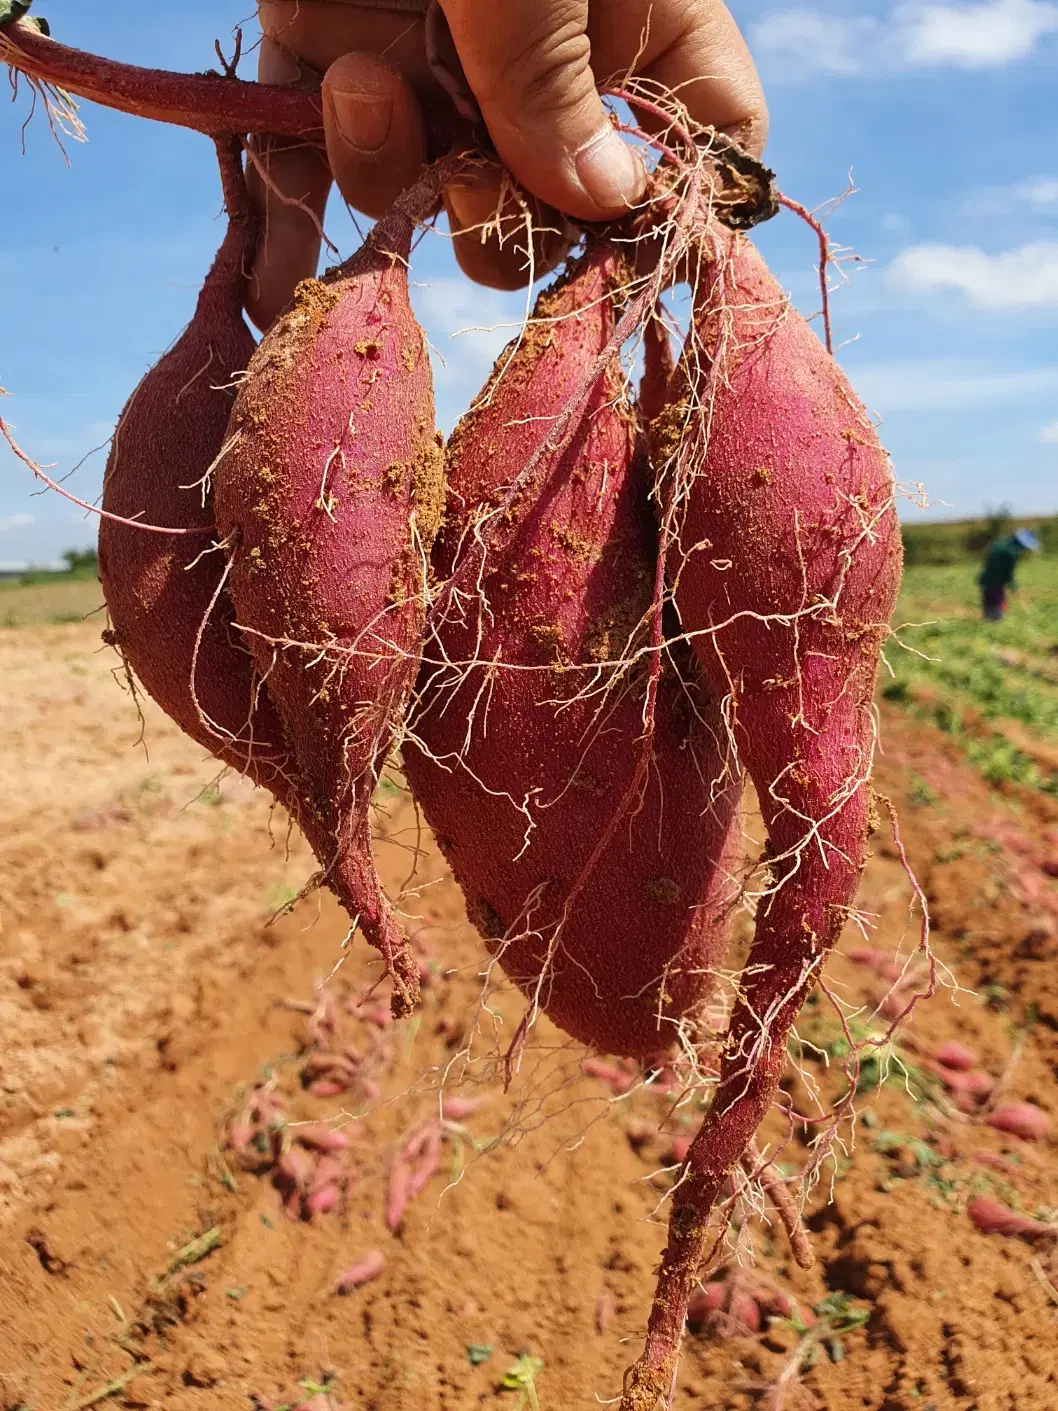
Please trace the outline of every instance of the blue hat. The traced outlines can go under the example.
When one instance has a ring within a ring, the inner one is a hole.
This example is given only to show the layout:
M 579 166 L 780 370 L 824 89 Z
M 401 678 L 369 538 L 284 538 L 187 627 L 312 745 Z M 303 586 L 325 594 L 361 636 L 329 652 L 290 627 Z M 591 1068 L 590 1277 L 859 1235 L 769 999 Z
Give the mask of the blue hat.
M 1040 549 L 1040 542 L 1036 535 L 1030 530 L 1025 528 L 1021 528 L 1016 531 L 1013 536 L 1014 541 L 1022 548 L 1035 552 Z

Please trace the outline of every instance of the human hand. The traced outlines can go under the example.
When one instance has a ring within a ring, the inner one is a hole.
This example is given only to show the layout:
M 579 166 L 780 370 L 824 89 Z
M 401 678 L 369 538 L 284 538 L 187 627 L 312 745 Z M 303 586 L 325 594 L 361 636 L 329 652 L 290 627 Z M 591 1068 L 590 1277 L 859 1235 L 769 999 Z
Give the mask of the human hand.
M 463 70 L 500 159 L 535 201 L 534 270 L 538 274 L 558 263 L 570 242 L 564 214 L 580 221 L 614 218 L 641 196 L 646 175 L 637 157 L 609 123 L 597 86 L 628 72 L 675 89 L 696 120 L 723 130 L 758 155 L 768 128 L 763 93 L 741 34 L 721 0 L 440 0 Z M 261 154 L 267 177 L 251 172 L 251 185 L 266 216 L 266 236 L 256 262 L 248 311 L 257 326 L 266 328 L 288 302 L 298 281 L 316 273 L 321 223 L 333 176 L 352 208 L 377 218 L 415 178 L 427 152 L 422 105 L 444 97 L 425 54 L 424 0 L 258 0 L 263 35 L 259 71 L 262 82 L 293 82 L 309 67 L 322 74 L 326 152 L 277 142 Z M 494 219 L 503 197 L 499 172 L 446 188 L 444 197 L 458 261 L 470 278 L 494 288 L 518 288 L 530 279 L 525 240 L 482 238 L 482 227 Z M 521 213 L 505 208 L 512 221 Z

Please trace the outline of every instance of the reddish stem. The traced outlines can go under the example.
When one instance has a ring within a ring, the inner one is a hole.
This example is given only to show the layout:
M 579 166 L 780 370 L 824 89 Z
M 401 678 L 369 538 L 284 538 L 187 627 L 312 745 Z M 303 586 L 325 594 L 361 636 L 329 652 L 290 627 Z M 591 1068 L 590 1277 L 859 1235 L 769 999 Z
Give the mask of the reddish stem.
M 776 197 L 780 204 L 794 213 L 804 220 L 816 234 L 820 251 L 818 271 L 822 305 L 822 314 L 827 352 L 833 355 L 833 348 L 829 307 L 829 290 L 827 282 L 827 269 L 831 260 L 829 242 L 826 232 L 819 221 L 801 204 L 780 194 Z
M 124 113 L 177 125 L 215 137 L 236 134 L 255 134 L 323 147 L 322 101 L 318 84 L 296 86 L 264 84 L 236 79 L 232 63 L 225 75 L 209 72 L 194 74 L 144 68 L 71 48 L 43 35 L 31 26 L 17 23 L 0 28 L 0 59 L 41 89 L 75 95 Z M 474 130 L 446 101 L 426 101 L 424 110 L 428 155 L 432 158 L 474 139 Z
M 436 214 L 441 205 L 443 189 L 477 159 L 473 152 L 455 150 L 439 158 L 424 168 L 416 181 L 403 191 L 386 213 L 373 226 L 362 247 L 337 268 L 326 273 L 324 283 L 335 283 L 370 258 L 370 251 L 379 251 L 393 258 L 403 258 L 393 252 L 411 244 L 404 228 L 409 224 L 416 226 L 423 224 Z
M 693 136 L 681 122 L 673 114 L 660 105 L 619 85 L 613 85 L 602 90 L 602 97 L 612 97 L 633 106 L 663 124 L 665 129 L 673 133 L 693 152 L 696 146 Z M 637 132 L 653 145 L 664 146 L 651 136 Z M 681 168 L 685 164 L 680 162 Z
M 71 48 L 43 35 L 31 26 L 18 23 L 0 29 L 0 58 L 33 81 L 56 88 L 122 112 L 185 127 L 213 136 L 236 133 L 264 133 L 323 145 L 322 111 L 319 88 L 306 91 L 284 86 L 267 85 L 209 74 L 190 74 L 139 67 Z

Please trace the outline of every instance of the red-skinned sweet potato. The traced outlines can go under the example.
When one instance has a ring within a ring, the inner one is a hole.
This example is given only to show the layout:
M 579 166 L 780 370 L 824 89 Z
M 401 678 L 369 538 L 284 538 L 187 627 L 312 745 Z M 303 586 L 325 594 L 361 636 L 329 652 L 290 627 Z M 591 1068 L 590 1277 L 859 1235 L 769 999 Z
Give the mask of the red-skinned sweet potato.
M 323 279 L 302 282 L 292 307 L 263 338 L 240 389 L 230 423 L 231 449 L 217 469 L 217 522 L 231 549 L 231 588 L 240 626 L 291 739 L 306 795 L 301 821 L 331 886 L 367 939 L 381 950 L 394 983 L 395 1012 L 408 1012 L 418 996 L 418 968 L 378 881 L 372 858 L 369 822 L 370 799 L 417 669 L 425 614 L 426 568 L 444 502 L 443 455 L 434 423 L 432 382 L 425 340 L 408 301 L 407 262 L 417 221 L 431 210 L 439 192 L 436 171 L 417 184 L 376 227 L 359 253 Z
M 637 430 L 615 367 L 597 386 L 565 451 L 541 465 L 513 508 L 514 526 L 499 551 L 487 550 L 479 593 L 450 608 L 429 642 L 403 757 L 409 782 L 467 899 L 469 913 L 504 968 L 530 998 L 530 1020 L 537 1006 L 574 1037 L 605 1051 L 642 1057 L 671 1047 L 683 1022 L 692 1038 L 726 947 L 728 909 L 738 893 L 730 853 L 740 786 L 726 766 L 719 715 L 686 654 L 663 659 L 652 739 L 644 739 L 650 655 L 623 672 L 618 663 L 647 645 L 656 552 L 645 462 L 637 453 Z M 435 557 L 439 577 L 450 575 L 480 525 L 613 333 L 613 295 L 623 273 L 614 251 L 599 246 L 542 298 L 520 344 L 503 354 L 488 385 L 447 446 L 450 513 Z
M 901 551 L 891 469 L 867 415 L 832 358 L 785 298 L 748 239 L 713 230 L 698 274 L 692 330 L 654 436 L 658 472 L 687 506 L 671 568 L 680 614 L 713 689 L 722 696 L 741 760 L 754 781 L 766 825 L 769 883 L 758 903 L 755 936 L 727 1037 L 717 1092 L 688 1157 L 685 1179 L 676 1192 L 645 1352 L 626 1380 L 622 1411 L 648 1411 L 670 1383 L 686 1308 L 715 1200 L 773 1101 L 784 1067 L 789 1029 L 849 915 L 873 826 L 869 778 L 874 737 L 873 691 L 877 662 L 900 579 Z
M 229 220 L 228 230 L 200 294 L 192 320 L 174 346 L 142 379 L 120 415 L 104 477 L 102 508 L 107 515 L 191 532 L 165 535 L 102 517 L 99 532 L 100 576 L 111 622 L 106 634 L 149 695 L 187 734 L 224 761 L 271 789 L 289 807 L 294 803 L 291 765 L 281 722 L 260 687 L 253 661 L 233 623 L 233 607 L 223 585 L 225 560 L 213 544 L 213 512 L 208 473 L 222 450 L 234 397 L 233 380 L 249 364 L 255 345 L 241 312 L 256 236 L 245 195 L 239 142 L 217 143 Z

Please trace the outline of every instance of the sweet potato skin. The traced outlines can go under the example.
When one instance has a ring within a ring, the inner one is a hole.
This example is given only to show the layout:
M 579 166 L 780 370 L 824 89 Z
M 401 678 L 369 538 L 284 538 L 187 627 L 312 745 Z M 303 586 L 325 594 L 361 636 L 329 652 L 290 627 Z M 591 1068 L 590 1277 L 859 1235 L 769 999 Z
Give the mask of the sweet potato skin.
M 214 546 L 212 494 L 207 474 L 222 450 L 235 394 L 232 382 L 248 365 L 256 345 L 242 317 L 242 303 L 257 234 L 246 207 L 238 150 L 224 142 L 218 147 L 229 212 L 229 228 L 201 291 L 192 320 L 175 344 L 143 378 L 120 414 L 104 476 L 102 507 L 107 514 L 201 533 L 161 535 L 102 517 L 98 541 L 100 576 L 111 622 L 107 635 L 150 696 L 191 737 L 224 762 L 248 774 L 291 807 L 293 799 L 288 751 L 281 722 L 260 687 L 252 659 L 233 623 L 233 607 L 223 584 L 225 559 Z
M 664 664 L 652 740 L 643 741 L 648 656 L 619 676 L 614 662 L 645 645 L 642 624 L 650 613 L 656 543 L 636 425 L 615 374 L 602 379 L 567 447 L 516 502 L 517 529 L 498 555 L 487 553 L 479 606 L 450 614 L 427 649 L 404 755 L 407 778 L 466 897 L 470 916 L 511 979 L 568 1034 L 603 1051 L 642 1057 L 670 1048 L 682 1023 L 695 1034 L 715 988 L 713 969 L 724 957 L 729 906 L 738 890 L 730 857 L 739 790 L 735 776 L 725 775 L 719 717 L 686 655 Z M 494 378 L 448 444 L 449 515 L 435 558 L 439 578 L 454 570 L 464 538 L 511 481 L 546 424 L 588 369 L 613 330 L 614 255 L 601 248 L 588 254 L 556 289 L 542 297 L 521 345 L 500 357 Z M 650 760 L 640 787 L 636 771 L 644 749 Z
M 868 416 L 839 368 L 785 298 L 757 251 L 745 236 L 729 236 L 722 259 L 710 265 L 696 295 L 697 346 L 711 361 L 693 390 L 709 407 L 709 430 L 687 504 L 680 541 L 688 552 L 677 563 L 676 601 L 703 668 L 715 690 L 724 695 L 742 757 L 758 791 L 773 857 L 800 847 L 809 835 L 821 840 L 805 861 L 820 857 L 831 884 L 807 889 L 805 924 L 827 946 L 836 937 L 865 857 L 869 807 L 868 777 L 874 736 L 873 691 L 878 660 L 899 583 L 902 559 L 891 468 Z M 685 401 L 655 422 L 663 468 L 673 451 L 665 439 L 678 427 Z
M 674 477 L 687 509 L 672 573 L 681 618 L 709 681 L 724 698 L 725 715 L 756 789 L 767 830 L 768 885 L 757 903 L 755 934 L 724 1044 L 719 1083 L 676 1190 L 644 1355 L 626 1376 L 621 1411 L 648 1411 L 671 1382 L 690 1291 L 694 1285 L 714 1203 L 776 1097 L 791 1027 L 849 916 L 875 820 L 869 781 L 874 739 L 873 691 L 876 670 L 900 580 L 901 552 L 891 468 L 868 417 L 835 361 L 788 303 L 755 248 L 742 236 L 713 232 L 696 289 L 693 330 L 674 378 L 670 405 L 653 425 L 656 460 L 663 477 Z
M 218 525 L 231 549 L 230 589 L 248 645 L 291 740 L 306 796 L 302 822 L 331 886 L 395 973 L 403 1009 L 418 995 L 417 975 L 373 869 L 369 825 L 370 798 L 417 668 L 424 620 L 426 564 L 443 505 L 443 456 L 434 424 L 432 382 L 425 342 L 408 303 L 406 266 L 415 222 L 395 209 L 348 264 L 321 281 L 304 281 L 291 308 L 263 338 L 241 386 L 230 423 L 232 449 L 219 468 L 216 499 Z

